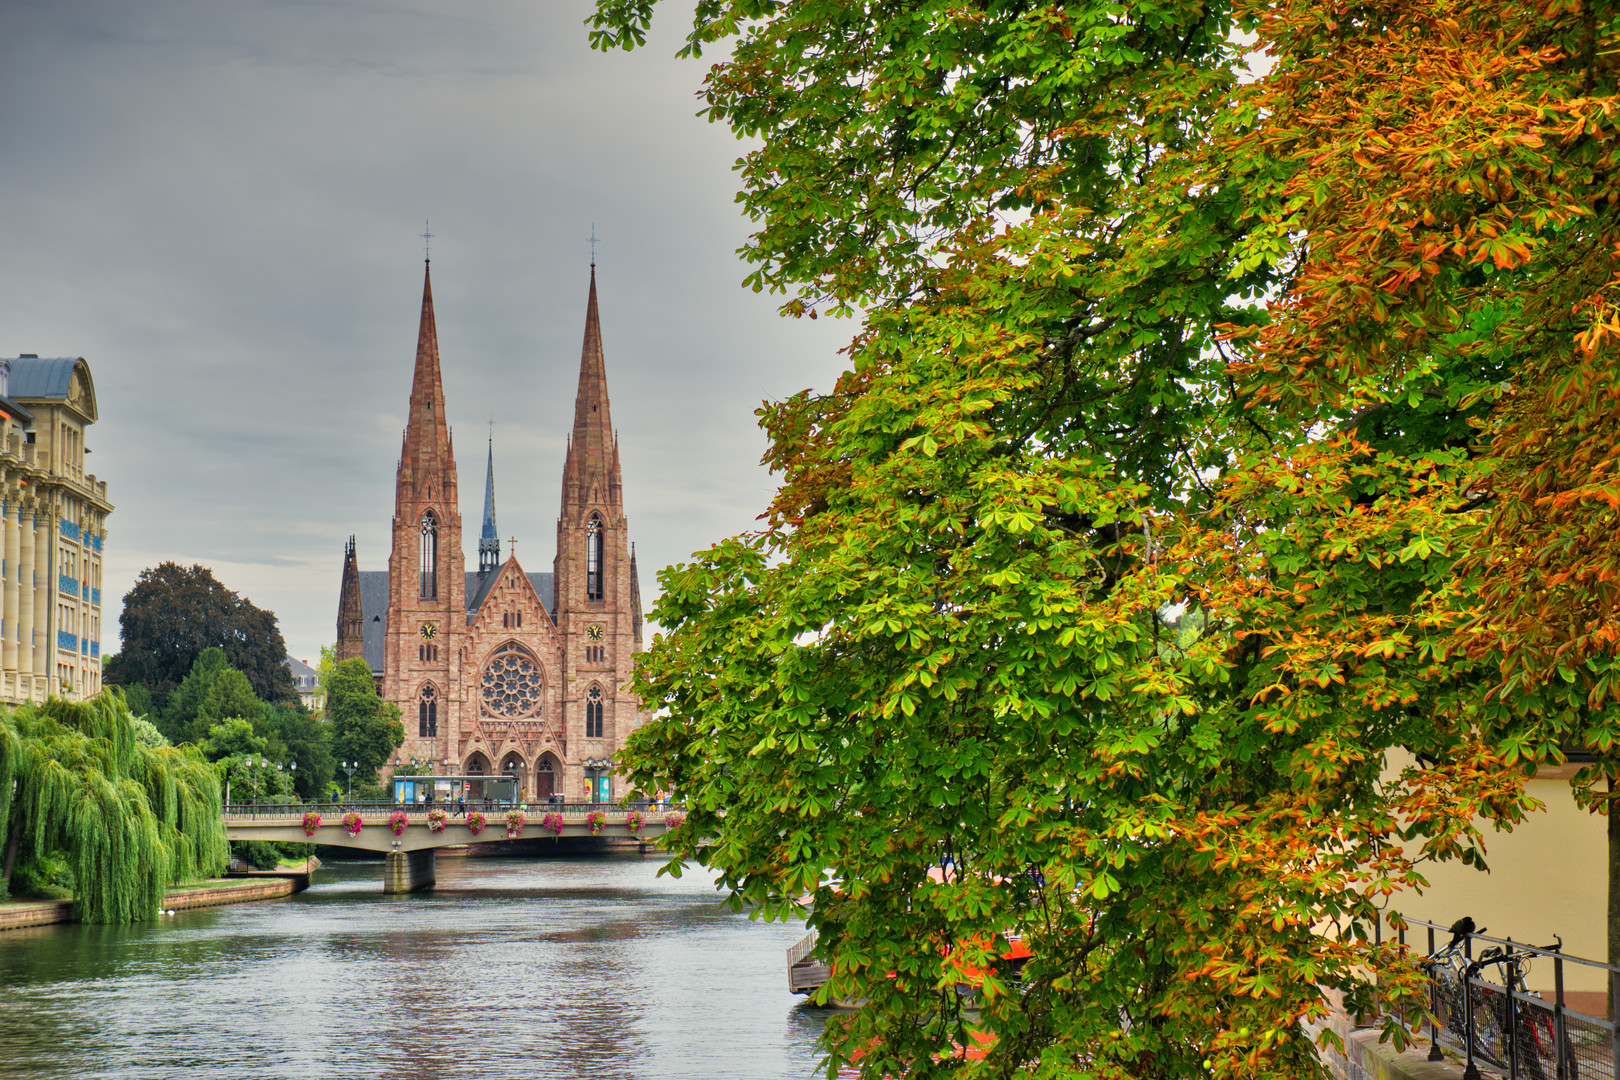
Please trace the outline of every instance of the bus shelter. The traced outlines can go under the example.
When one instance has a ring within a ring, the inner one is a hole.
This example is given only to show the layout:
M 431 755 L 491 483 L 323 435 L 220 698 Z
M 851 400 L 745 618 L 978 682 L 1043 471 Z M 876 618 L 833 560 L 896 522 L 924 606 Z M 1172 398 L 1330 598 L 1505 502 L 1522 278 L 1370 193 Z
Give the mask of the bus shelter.
M 393 779 L 393 802 L 404 805 L 454 803 L 463 798 L 466 803 L 516 805 L 518 799 L 517 782 L 513 776 L 476 775 L 444 775 L 397 777 Z

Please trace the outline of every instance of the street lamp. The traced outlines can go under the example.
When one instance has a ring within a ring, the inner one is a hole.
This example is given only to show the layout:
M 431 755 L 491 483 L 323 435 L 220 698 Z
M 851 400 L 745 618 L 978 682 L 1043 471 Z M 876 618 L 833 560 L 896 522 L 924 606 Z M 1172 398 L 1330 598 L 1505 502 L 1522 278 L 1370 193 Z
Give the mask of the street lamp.
M 348 801 L 352 803 L 352 777 L 354 772 L 359 768 L 359 764 L 356 762 L 343 761 L 342 767 L 346 773 L 348 780 Z

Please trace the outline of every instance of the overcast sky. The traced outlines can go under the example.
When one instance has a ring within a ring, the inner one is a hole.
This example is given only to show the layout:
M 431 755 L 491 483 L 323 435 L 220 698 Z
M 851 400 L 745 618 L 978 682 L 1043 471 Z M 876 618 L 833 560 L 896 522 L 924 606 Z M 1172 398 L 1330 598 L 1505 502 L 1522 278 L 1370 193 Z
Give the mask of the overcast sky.
M 647 49 L 601 55 L 588 49 L 585 0 L 459 0 L 449 3 L 318 0 L 0 0 L 0 355 L 85 356 L 93 371 L 101 417 L 86 441 L 114 504 L 106 552 L 104 650 L 116 652 L 120 599 L 141 569 L 165 560 L 205 563 L 230 587 L 277 614 L 291 653 L 311 661 L 333 638 L 343 542 L 353 532 L 363 569 L 386 569 L 394 482 L 419 320 L 423 219 L 431 219 L 435 309 L 460 476 L 467 562 L 475 568 L 487 431 L 493 417 L 499 525 L 531 572 L 551 569 L 564 446 L 577 376 L 593 222 L 599 237 L 598 283 L 612 404 L 621 435 L 626 507 L 649 602 L 658 568 L 753 524 L 773 489 L 753 411 L 762 400 L 832 383 L 851 324 L 779 319 L 776 298 L 741 289 L 745 268 L 735 254 L 750 229 L 734 205 L 736 141 L 695 115 L 706 63 L 674 60 L 690 3 L 670 2 Z

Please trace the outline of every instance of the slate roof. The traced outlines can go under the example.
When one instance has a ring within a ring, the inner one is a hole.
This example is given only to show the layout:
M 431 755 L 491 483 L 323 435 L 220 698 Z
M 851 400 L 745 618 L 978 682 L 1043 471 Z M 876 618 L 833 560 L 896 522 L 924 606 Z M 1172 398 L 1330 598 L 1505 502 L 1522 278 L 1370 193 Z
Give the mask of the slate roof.
M 362 632 L 363 656 L 374 673 L 381 674 L 384 667 L 385 639 L 389 573 L 385 571 L 359 571 L 362 614 Z M 467 620 L 471 622 L 496 574 L 491 572 L 482 589 L 476 571 L 465 574 L 465 595 L 467 599 Z M 526 575 L 551 616 L 555 620 L 555 594 L 554 575 L 550 573 L 531 573 Z
M 295 685 L 299 690 L 313 689 L 318 681 L 318 674 L 317 670 L 301 660 L 288 655 L 282 662 L 284 666 L 288 667 L 293 677 Z
M 65 400 L 69 390 L 73 371 L 80 358 L 68 357 L 44 358 L 21 357 L 10 360 L 12 368 L 9 380 L 9 395 L 13 398 L 55 399 Z

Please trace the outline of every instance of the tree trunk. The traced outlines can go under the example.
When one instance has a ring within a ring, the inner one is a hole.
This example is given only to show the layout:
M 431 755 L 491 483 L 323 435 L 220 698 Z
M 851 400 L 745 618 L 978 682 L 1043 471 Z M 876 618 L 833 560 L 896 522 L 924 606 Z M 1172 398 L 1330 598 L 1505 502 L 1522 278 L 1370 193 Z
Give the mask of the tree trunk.
M 1620 804 L 1616 803 L 1616 778 L 1611 776 L 1608 783 L 1609 797 L 1607 808 L 1608 870 L 1607 923 L 1606 929 L 1607 945 L 1607 962 L 1612 965 L 1620 965 Z M 1612 1019 L 1617 1015 L 1612 976 L 1609 980 L 1609 1015 Z

